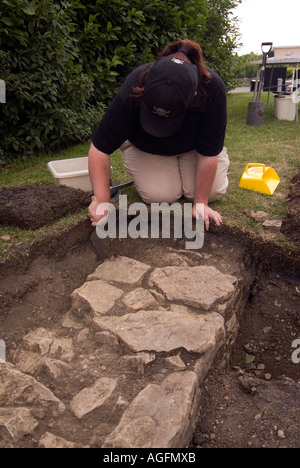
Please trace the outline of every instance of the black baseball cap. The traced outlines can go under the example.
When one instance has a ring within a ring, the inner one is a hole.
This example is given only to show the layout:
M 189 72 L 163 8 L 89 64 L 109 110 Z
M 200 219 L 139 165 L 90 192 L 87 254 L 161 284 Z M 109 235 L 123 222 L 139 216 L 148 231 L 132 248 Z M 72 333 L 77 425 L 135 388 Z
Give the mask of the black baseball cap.
M 143 129 L 152 136 L 159 137 L 168 137 L 176 133 L 184 120 L 185 114 L 193 99 L 197 90 L 198 84 L 198 71 L 197 66 L 173 56 L 167 56 L 160 59 L 152 65 L 150 72 L 146 80 L 141 108 L 140 118 Z

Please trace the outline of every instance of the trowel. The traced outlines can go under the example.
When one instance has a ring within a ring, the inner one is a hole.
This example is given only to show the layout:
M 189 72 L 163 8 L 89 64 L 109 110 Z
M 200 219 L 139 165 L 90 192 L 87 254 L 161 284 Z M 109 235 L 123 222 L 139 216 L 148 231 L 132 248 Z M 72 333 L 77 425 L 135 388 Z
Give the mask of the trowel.
M 104 261 L 106 257 L 106 246 L 105 239 L 101 239 L 97 234 L 97 228 L 95 228 L 90 238 L 91 241 L 96 251 L 97 256 L 100 261 Z M 125 183 L 114 186 L 112 181 L 110 181 L 110 183 L 111 203 L 116 202 L 118 201 L 119 197 L 121 194 L 121 189 L 127 187 L 132 186 L 134 182 L 133 181 L 125 182 Z

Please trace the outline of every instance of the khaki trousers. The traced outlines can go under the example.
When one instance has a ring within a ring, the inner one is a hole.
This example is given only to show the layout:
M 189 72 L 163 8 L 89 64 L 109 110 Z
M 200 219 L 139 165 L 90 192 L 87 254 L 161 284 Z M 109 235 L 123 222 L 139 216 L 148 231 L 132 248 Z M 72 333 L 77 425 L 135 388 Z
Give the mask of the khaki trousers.
M 141 151 L 133 145 L 130 141 L 126 141 L 120 148 L 126 169 L 134 181 L 137 190 L 144 202 L 148 204 L 155 203 L 173 203 L 179 200 L 183 196 L 189 200 L 193 200 L 195 195 L 197 156 L 196 151 L 186 153 L 173 156 L 165 156 L 155 155 Z M 218 156 L 218 168 L 209 198 L 209 202 L 216 201 L 226 193 L 228 185 L 228 176 L 229 158 L 225 146 L 222 151 Z

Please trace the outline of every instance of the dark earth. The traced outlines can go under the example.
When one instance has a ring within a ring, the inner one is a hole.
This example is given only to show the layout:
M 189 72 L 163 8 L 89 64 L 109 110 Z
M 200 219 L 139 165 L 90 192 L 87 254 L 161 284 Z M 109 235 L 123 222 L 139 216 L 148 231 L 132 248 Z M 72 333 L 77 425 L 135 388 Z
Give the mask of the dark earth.
M 53 184 L 43 184 L 39 185 L 33 185 L 18 187 L 3 188 L 0 192 L 0 224 L 5 225 L 11 225 L 30 230 L 35 230 L 69 214 L 75 213 L 84 207 L 88 206 L 90 202 L 90 198 L 85 192 L 61 185 L 57 186 Z
M 244 262 L 253 276 L 248 302 L 241 313 L 239 333 L 232 352 L 231 359 L 227 367 L 213 369 L 203 386 L 198 424 L 190 448 L 264 448 L 298 448 L 300 428 L 300 365 L 292 361 L 293 352 L 300 356 L 292 346 L 296 339 L 300 339 L 300 305 L 299 249 L 279 248 L 267 243 L 255 242 L 236 231 L 225 227 L 221 229 L 214 229 L 208 234 L 203 250 L 215 257 L 219 246 L 227 245 L 234 249 L 238 245 L 244 252 Z M 95 270 L 98 260 L 89 239 L 92 229 L 88 220 L 80 222 L 75 226 L 31 245 L 18 243 L 10 260 L 0 264 L 0 320 L 1 338 L 8 343 L 8 355 L 13 354 L 25 332 L 38 327 L 49 326 L 49 319 L 54 327 L 71 304 L 70 294 L 85 281 L 88 274 Z M 9 216 L 9 210 L 3 211 L 2 197 L 0 204 L 0 218 L 4 212 L 10 222 L 23 216 L 23 228 L 36 229 L 41 220 L 41 198 L 50 205 L 48 219 L 44 218 L 43 222 L 52 222 L 54 212 L 57 217 L 65 216 L 66 207 L 76 211 L 89 203 L 86 195 L 48 185 L 34 187 L 29 197 Z M 300 179 L 299 175 L 293 180 L 289 210 L 283 228 L 286 236 L 299 243 L 300 239 L 299 214 L 299 191 Z M 109 255 L 131 255 L 142 260 L 146 240 L 122 245 L 116 240 L 109 245 Z M 6 201 L 17 207 L 15 201 L 22 192 L 13 189 Z M 8 197 L 8 193 L 2 190 L 0 194 Z M 175 243 L 173 247 L 183 248 Z
M 282 233 L 289 239 L 300 245 L 300 191 L 300 172 L 292 179 L 291 187 L 291 191 L 289 197 L 289 203 L 287 213 L 282 226 Z
M 0 224 L 5 225 L 11 225 L 26 229 L 34 230 L 50 223 L 55 220 L 70 214 L 75 213 L 81 209 L 88 206 L 90 202 L 90 196 L 83 191 L 74 189 L 66 186 L 57 186 L 53 184 L 42 184 L 19 187 L 4 188 L 0 192 Z M 282 226 L 282 233 L 290 240 L 300 245 L 300 171 L 294 178 L 291 183 L 291 188 L 287 213 Z

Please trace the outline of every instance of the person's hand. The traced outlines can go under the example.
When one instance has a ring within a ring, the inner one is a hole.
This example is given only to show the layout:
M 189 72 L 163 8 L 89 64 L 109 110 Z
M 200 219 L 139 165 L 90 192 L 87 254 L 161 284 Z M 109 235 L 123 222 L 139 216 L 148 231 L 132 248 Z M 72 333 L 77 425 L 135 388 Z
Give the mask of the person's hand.
M 222 217 L 217 211 L 212 210 L 209 206 L 202 203 L 195 203 L 193 207 L 193 217 L 199 220 L 201 216 L 203 220 L 205 227 L 208 232 L 210 224 L 210 219 L 211 219 L 215 222 L 217 226 L 220 226 L 222 222 L 223 222 Z
M 107 217 L 109 213 L 109 203 L 103 202 L 99 202 L 94 196 L 88 210 L 89 214 L 89 217 L 92 224 L 92 226 L 97 226 L 100 222 L 105 220 Z

